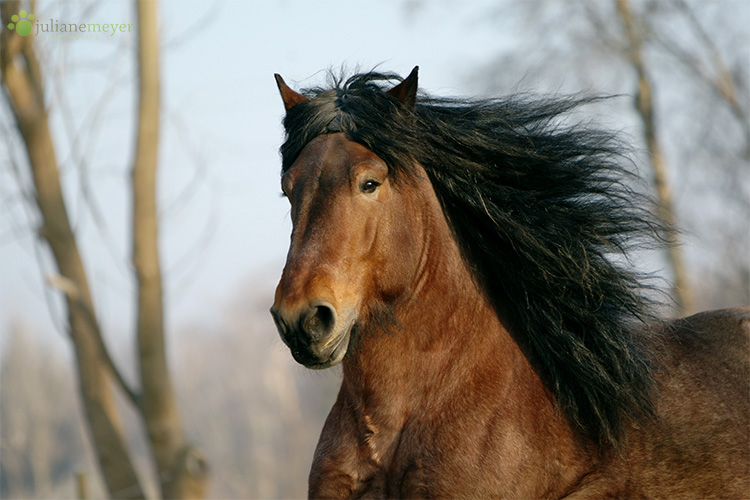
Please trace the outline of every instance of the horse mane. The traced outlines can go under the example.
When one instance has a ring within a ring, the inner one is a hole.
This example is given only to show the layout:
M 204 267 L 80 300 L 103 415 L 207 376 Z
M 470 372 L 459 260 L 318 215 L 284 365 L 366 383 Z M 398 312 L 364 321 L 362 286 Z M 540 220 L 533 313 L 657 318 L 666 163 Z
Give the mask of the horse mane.
M 646 346 L 643 325 L 652 320 L 645 278 L 628 265 L 627 252 L 633 245 L 657 241 L 660 223 L 651 216 L 647 199 L 629 187 L 630 172 L 625 150 L 613 134 L 585 126 L 564 124 L 569 113 L 597 98 L 575 97 L 535 100 L 520 95 L 502 99 L 447 99 L 419 94 L 415 110 L 408 110 L 384 91 L 400 77 L 372 72 L 333 80 L 330 87 L 302 91 L 309 99 L 290 109 L 285 119 L 286 139 L 281 148 L 283 168 L 286 172 L 306 144 L 321 133 L 345 132 L 350 139 L 364 145 L 386 162 L 396 182 L 415 174 L 414 163 L 421 165 L 429 177 L 467 263 L 483 291 L 572 424 L 599 445 L 621 445 L 624 419 L 653 416 L 651 375 L 655 365 Z

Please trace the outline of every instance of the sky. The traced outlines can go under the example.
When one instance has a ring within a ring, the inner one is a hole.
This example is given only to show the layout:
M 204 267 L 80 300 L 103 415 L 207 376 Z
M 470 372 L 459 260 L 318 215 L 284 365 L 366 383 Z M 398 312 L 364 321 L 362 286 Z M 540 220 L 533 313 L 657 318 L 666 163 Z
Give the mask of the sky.
M 293 89 L 324 84 L 327 70 L 379 68 L 406 76 L 415 65 L 420 65 L 420 87 L 436 95 L 469 95 L 468 75 L 510 40 L 485 20 L 494 1 L 385 2 L 343 1 L 199 1 L 169 0 L 161 3 L 162 71 L 162 129 L 158 185 L 161 222 L 160 247 L 166 287 L 167 329 L 194 324 L 219 324 L 227 302 L 251 288 L 268 289 L 268 304 L 272 303 L 272 287 L 282 270 L 291 229 L 287 201 L 280 197 L 279 180 L 283 109 L 272 74 L 279 72 Z M 33 36 L 50 84 L 47 89 L 53 133 L 69 214 L 74 225 L 94 293 L 97 311 L 109 339 L 132 336 L 134 285 L 130 268 L 128 173 L 134 147 L 134 63 L 135 34 L 119 33 L 92 39 L 64 40 L 42 34 Z M 67 345 L 63 332 L 65 313 L 58 295 L 44 281 L 55 269 L 47 250 L 33 236 L 38 220 L 19 193 L 31 191 L 28 176 L 14 177 L 12 165 L 28 170 L 17 136 L 0 143 L 0 332 L 4 338 L 17 320 L 50 337 L 52 343 Z M 34 12 L 37 23 L 133 23 L 132 3 L 116 1 L 92 3 L 39 1 Z

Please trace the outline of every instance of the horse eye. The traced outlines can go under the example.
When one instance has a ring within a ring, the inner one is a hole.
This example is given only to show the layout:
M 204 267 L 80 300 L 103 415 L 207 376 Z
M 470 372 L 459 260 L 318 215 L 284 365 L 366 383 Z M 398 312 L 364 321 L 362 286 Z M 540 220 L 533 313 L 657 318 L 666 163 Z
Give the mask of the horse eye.
M 374 192 L 380 184 L 377 182 L 373 180 L 369 180 L 364 182 L 361 186 L 361 191 L 364 193 L 370 194 Z

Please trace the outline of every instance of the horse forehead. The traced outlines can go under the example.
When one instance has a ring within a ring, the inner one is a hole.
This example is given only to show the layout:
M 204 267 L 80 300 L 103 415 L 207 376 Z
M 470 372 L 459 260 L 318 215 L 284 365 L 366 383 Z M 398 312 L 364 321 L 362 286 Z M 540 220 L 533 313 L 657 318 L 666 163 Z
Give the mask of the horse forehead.
M 355 165 L 369 161 L 380 160 L 376 154 L 364 146 L 347 138 L 345 133 L 338 133 L 326 134 L 316 137 L 304 148 L 296 163 L 309 175 L 320 176 L 324 171 L 329 174 L 342 175 L 348 174 L 349 170 Z

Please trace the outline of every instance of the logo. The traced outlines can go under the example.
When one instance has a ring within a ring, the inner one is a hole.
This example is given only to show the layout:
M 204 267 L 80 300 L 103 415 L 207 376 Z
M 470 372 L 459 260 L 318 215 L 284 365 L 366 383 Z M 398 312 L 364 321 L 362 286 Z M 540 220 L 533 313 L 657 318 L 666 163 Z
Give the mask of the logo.
M 7 25 L 8 29 L 14 30 L 21 36 L 28 36 L 32 31 L 32 25 L 31 21 L 34 19 L 34 15 L 32 13 L 28 13 L 24 10 L 21 10 L 18 15 L 12 15 L 11 20 L 12 22 Z
M 125 35 L 132 33 L 133 23 L 109 23 L 81 22 L 73 23 L 65 22 L 55 19 L 44 21 L 36 18 L 35 15 L 22 9 L 19 14 L 11 16 L 11 22 L 6 25 L 8 29 L 15 31 L 19 35 L 25 37 L 31 35 L 47 40 L 97 40 L 105 34 L 110 37 L 117 35 Z

